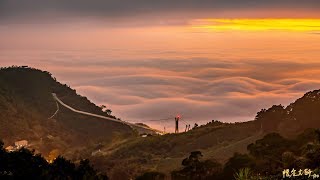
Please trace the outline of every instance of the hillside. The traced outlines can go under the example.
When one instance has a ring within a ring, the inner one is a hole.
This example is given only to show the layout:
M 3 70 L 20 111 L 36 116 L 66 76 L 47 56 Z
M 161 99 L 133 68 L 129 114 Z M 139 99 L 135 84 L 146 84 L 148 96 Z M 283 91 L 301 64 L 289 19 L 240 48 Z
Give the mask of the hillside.
M 100 154 L 97 154 L 91 158 L 91 161 L 98 166 L 100 170 L 107 171 L 111 178 L 118 177 L 122 177 L 119 179 L 126 179 L 140 174 L 146 171 L 158 171 L 168 175 L 173 170 L 179 168 L 183 159 L 192 151 L 202 151 L 205 159 L 217 159 L 220 163 L 224 163 L 236 152 L 246 152 L 247 145 L 262 137 L 262 133 L 260 130 L 260 125 L 255 121 L 240 123 L 222 123 L 217 121 L 213 121 L 207 124 L 183 133 L 177 134 L 168 134 L 161 136 L 153 136 L 142 138 L 133 139 L 114 148 L 102 148 Z
M 213 121 L 207 124 L 194 129 L 188 132 L 179 134 L 169 134 L 162 136 L 157 136 L 137 139 L 124 143 L 116 148 L 112 149 L 102 149 L 105 153 L 100 154 L 92 158 L 93 162 L 97 163 L 102 170 L 109 170 L 111 177 L 120 176 L 127 178 L 141 174 L 147 171 L 156 171 L 167 174 L 168 177 L 172 171 L 181 167 L 181 162 L 191 151 L 201 151 L 204 159 L 215 160 L 222 164 L 226 163 L 235 153 L 247 153 L 247 146 L 262 138 L 265 135 L 269 133 L 278 133 L 283 136 L 292 139 L 309 128 L 320 128 L 320 90 L 316 90 L 307 93 L 302 97 L 297 100 L 286 107 L 279 105 L 275 105 L 267 109 L 263 109 L 257 113 L 255 120 L 242 123 L 222 123 L 217 121 Z
M 261 142 L 277 139 L 282 143 L 282 137 L 291 139 L 295 139 L 308 128 L 320 128 L 320 90 L 311 91 L 286 107 L 279 105 L 275 105 L 267 109 L 263 109 L 257 113 L 255 120 L 241 123 L 225 123 L 218 121 L 212 121 L 204 125 L 194 128 L 189 131 L 178 134 L 172 134 L 149 136 L 144 138 L 140 137 L 127 125 L 75 113 L 59 105 L 59 111 L 52 119 L 48 119 L 57 111 L 57 103 L 53 98 L 52 93 L 56 94 L 62 101 L 78 110 L 105 116 L 109 116 L 85 97 L 78 95 L 76 91 L 64 84 L 59 83 L 50 73 L 35 69 L 19 67 L 0 68 L 0 138 L 4 141 L 6 146 L 18 140 L 26 139 L 31 143 L 30 147 L 41 153 L 46 157 L 61 154 L 75 161 L 79 161 L 82 157 L 89 158 L 96 168 L 109 174 L 112 179 L 126 179 L 138 176 L 149 171 L 155 171 L 163 173 L 169 176 L 172 171 L 180 169 L 182 161 L 192 152 L 202 152 L 203 159 L 219 163 L 227 167 L 233 157 L 240 158 L 233 153 L 248 153 L 249 148 L 249 155 L 261 161 L 254 150 L 259 149 Z M 281 135 L 264 136 L 270 133 L 277 133 Z M 287 146 L 282 146 L 281 153 L 285 152 Z M 308 143 L 307 138 L 301 147 Z M 300 155 L 305 156 L 300 152 L 294 152 Z M 138 125 L 147 127 L 144 123 Z M 281 167 L 276 162 L 274 166 Z M 263 167 L 265 165 L 254 162 Z M 109 118 L 117 118 L 110 115 Z M 279 141 L 271 142 L 275 144 Z
M 77 114 L 67 109 L 60 106 L 59 112 L 51 119 L 47 119 L 52 116 L 57 109 L 56 103 L 52 96 L 53 92 L 57 94 L 59 98 L 76 109 L 102 115 L 107 116 L 100 108 L 86 98 L 77 94 L 76 91 L 64 84 L 60 83 L 48 72 L 30 68 L 16 67 L 0 68 L 0 138 L 4 141 L 6 145 L 13 144 L 16 140 L 26 139 L 31 143 L 31 147 L 46 155 L 51 151 L 55 150 L 62 154 L 72 153 L 76 151 L 80 151 L 88 146 L 107 145 L 111 144 L 115 141 L 131 137 L 135 134 L 129 126 L 118 123 Z M 113 115 L 109 117 L 115 118 Z
M 302 133 L 305 129 L 312 128 L 320 128 L 320 90 L 315 90 L 306 93 L 300 98 L 286 107 L 279 105 L 274 105 L 268 109 L 263 109 L 257 113 L 256 120 L 261 123 L 264 132 L 278 132 L 282 135 L 288 137 L 295 136 L 300 133 Z

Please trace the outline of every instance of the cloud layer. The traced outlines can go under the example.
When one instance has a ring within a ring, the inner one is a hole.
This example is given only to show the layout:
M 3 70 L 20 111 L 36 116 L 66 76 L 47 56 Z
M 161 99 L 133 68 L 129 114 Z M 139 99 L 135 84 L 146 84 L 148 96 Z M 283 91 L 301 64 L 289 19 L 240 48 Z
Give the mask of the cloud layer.
M 112 109 L 114 114 L 122 119 L 134 122 L 144 122 L 159 128 L 166 126 L 169 131 L 172 126 L 172 121 L 154 121 L 156 120 L 175 116 L 177 114 L 181 114 L 185 123 L 204 123 L 216 119 L 230 122 L 251 120 L 261 108 L 267 108 L 274 104 L 282 104 L 287 105 L 307 91 L 320 88 L 319 63 L 304 63 L 285 61 L 264 61 L 258 60 L 226 61 L 210 59 L 158 59 L 136 60 L 103 60 L 89 61 L 83 60 L 71 61 L 64 61 L 62 57 L 55 60 L 37 61 L 34 55 L 33 61 L 29 59 L 27 63 L 36 67 L 51 71 L 61 82 L 67 82 L 81 94 L 87 96 L 94 102 L 98 104 L 103 104 Z M 1 65 L 8 65 L 13 62 L 2 61 Z M 14 61 L 18 62 L 22 63 L 21 59 Z M 48 57 L 48 54 L 43 56 Z
M 60 81 L 68 84 L 97 104 L 104 104 L 113 110 L 113 114 L 127 121 L 148 123 L 160 129 L 165 125 L 169 130 L 173 121 L 150 121 L 172 117 L 181 113 L 185 123 L 203 123 L 216 119 L 230 122 L 252 120 L 258 110 L 280 103 L 286 105 L 306 92 L 320 87 L 320 77 L 319 48 L 320 36 L 313 32 L 240 32 L 236 31 L 220 32 L 203 31 L 184 25 L 184 19 L 171 22 L 169 26 L 126 26 L 115 27 L 92 19 L 75 23 L 57 23 L 52 19 L 44 24 L 0 24 L 0 66 L 27 65 L 49 71 Z M 318 1 L 245 1 L 186 1 L 152 1 L 136 0 L 123 2 L 115 1 L 56 1 L 39 0 L 19 2 L 11 0 L 9 1 L 0 1 L 0 21 L 18 17 L 24 20 L 31 17 L 45 17 L 46 12 L 64 16 L 64 13 L 74 14 L 78 17 L 91 16 L 109 17 L 130 16 L 136 21 L 147 23 L 146 19 L 133 16 L 140 8 L 157 13 L 174 12 L 179 9 L 194 11 L 209 8 L 214 12 L 227 9 L 244 9 L 250 6 L 268 8 L 285 6 L 306 8 L 312 5 L 316 10 L 319 6 Z M 146 18 L 154 14 L 148 12 Z
M 320 7 L 320 2 L 316 0 L 262 0 L 200 0 L 163 0 L 159 1 L 141 0 L 132 0 L 128 1 L 120 0 L 70 0 L 66 1 L 46 0 L 27 0 L 23 1 L 15 0 L 0 0 L 0 16 L 2 19 L 9 18 L 19 18 L 26 19 L 31 17 L 35 19 L 40 19 L 46 17 L 54 17 L 58 18 L 73 17 L 104 17 L 113 18 L 118 17 L 122 18 L 142 16 L 156 17 L 172 15 L 183 14 L 180 18 L 185 17 L 193 17 L 197 14 L 209 14 L 222 17 L 230 16 L 230 11 L 241 11 L 243 15 L 247 15 L 248 11 L 258 11 L 269 10 L 267 14 L 272 15 L 272 11 L 276 9 L 281 10 L 280 16 L 285 14 L 288 9 L 295 9 L 294 13 L 298 14 L 297 11 L 312 11 L 317 12 Z

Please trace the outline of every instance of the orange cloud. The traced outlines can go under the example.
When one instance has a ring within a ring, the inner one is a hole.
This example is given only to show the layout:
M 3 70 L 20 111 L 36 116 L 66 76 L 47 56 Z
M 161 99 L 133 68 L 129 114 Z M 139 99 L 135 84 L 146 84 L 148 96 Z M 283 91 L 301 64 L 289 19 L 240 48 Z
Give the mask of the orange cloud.
M 192 27 L 197 28 L 210 30 L 221 31 L 235 30 L 240 31 L 266 31 L 270 30 L 285 31 L 297 31 L 301 32 L 312 31 L 320 31 L 320 19 L 199 19 L 192 22 Z

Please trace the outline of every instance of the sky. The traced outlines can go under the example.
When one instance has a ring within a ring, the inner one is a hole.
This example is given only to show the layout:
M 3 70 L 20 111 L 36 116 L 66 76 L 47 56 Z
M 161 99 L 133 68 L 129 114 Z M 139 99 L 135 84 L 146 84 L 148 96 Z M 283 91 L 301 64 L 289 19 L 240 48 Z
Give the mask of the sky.
M 171 130 L 174 124 L 173 117 L 178 114 L 182 116 L 183 123 L 201 124 L 214 120 L 229 122 L 252 120 L 260 109 L 269 107 L 275 104 L 287 105 L 300 97 L 306 92 L 320 87 L 320 1 L 314 0 L 222 0 L 164 0 L 160 1 L 140 0 L 125 1 L 121 0 L 71 0 L 67 1 L 47 0 L 0 0 L 0 66 L 26 65 L 49 71 L 61 82 L 71 85 L 79 94 L 87 96 L 91 101 L 99 105 L 103 104 L 113 110 L 113 114 L 127 121 L 136 122 L 143 122 L 159 129 L 166 125 L 166 130 Z M 166 122 L 158 120 L 172 118 Z

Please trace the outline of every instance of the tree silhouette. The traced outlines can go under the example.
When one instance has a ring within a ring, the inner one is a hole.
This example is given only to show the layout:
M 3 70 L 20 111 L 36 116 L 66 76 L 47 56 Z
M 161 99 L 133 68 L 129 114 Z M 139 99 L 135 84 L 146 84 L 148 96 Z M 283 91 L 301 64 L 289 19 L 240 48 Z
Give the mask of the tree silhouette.
M 283 106 L 281 105 L 273 105 L 272 107 L 267 110 L 266 109 L 262 109 L 260 112 L 258 112 L 255 118 L 255 120 L 259 121 L 261 123 L 262 129 L 265 132 L 276 132 L 279 124 L 286 118 L 287 114 L 287 113 Z
M 199 151 L 194 151 L 193 153 L 192 151 L 188 158 L 185 158 L 182 162 L 182 164 L 184 168 L 178 171 L 174 171 L 171 173 L 172 179 L 211 179 L 217 177 L 220 173 L 222 169 L 222 165 L 216 161 L 214 160 L 209 160 L 201 161 L 202 153 Z
M 227 162 L 224 167 L 223 174 L 223 179 L 233 179 L 233 175 L 238 171 L 243 168 L 247 168 L 254 167 L 254 163 L 253 159 L 248 156 L 249 155 L 243 154 L 235 153 L 233 157 L 230 158 Z
M 51 165 L 39 154 L 34 154 L 34 152 L 27 149 L 22 148 L 18 151 L 8 152 L 3 148 L 3 143 L 4 142 L 0 141 L 0 179 L 38 179 L 108 179 L 108 177 L 102 174 L 99 174 L 90 164 L 88 160 L 81 160 L 78 167 L 72 162 L 60 156 L 55 159 Z
M 53 177 L 53 179 L 60 179 L 65 178 L 69 179 L 73 177 L 75 177 L 76 173 L 75 168 L 75 164 L 71 163 L 71 161 L 67 160 L 64 158 L 60 156 L 58 156 L 53 162 L 50 167 L 51 174 Z

